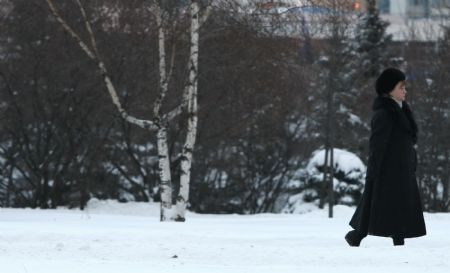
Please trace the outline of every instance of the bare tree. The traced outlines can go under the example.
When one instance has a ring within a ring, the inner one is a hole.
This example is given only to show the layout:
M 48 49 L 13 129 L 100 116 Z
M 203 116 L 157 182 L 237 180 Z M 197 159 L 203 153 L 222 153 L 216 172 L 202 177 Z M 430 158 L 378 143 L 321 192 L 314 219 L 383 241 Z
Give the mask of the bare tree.
M 68 23 L 51 0 L 46 0 L 51 12 L 65 31 L 69 33 L 73 39 L 90 59 L 95 63 L 102 76 L 105 85 L 113 102 L 123 119 L 130 123 L 157 134 L 157 143 L 159 162 L 161 203 L 161 210 L 160 221 L 167 221 L 171 220 L 180 221 L 185 221 L 185 211 L 189 196 L 190 171 L 192 163 L 192 155 L 195 144 L 197 129 L 197 114 L 198 108 L 197 104 L 199 37 L 199 31 L 202 24 L 206 21 L 211 9 L 211 5 L 201 5 L 198 0 L 191 0 L 189 4 L 190 26 L 189 30 L 190 38 L 190 54 L 187 67 L 189 75 L 186 85 L 182 93 L 183 98 L 181 103 L 176 108 L 169 112 L 163 113 L 162 106 L 168 90 L 168 85 L 171 79 L 173 64 L 173 56 L 169 68 L 166 62 L 166 25 L 167 11 L 164 5 L 153 0 L 146 8 L 155 15 L 158 28 L 159 58 L 159 73 L 160 77 L 159 94 L 153 105 L 153 115 L 151 119 L 140 119 L 131 115 L 122 105 L 117 91 L 105 64 L 101 57 L 93 30 L 85 8 L 80 0 L 75 0 L 80 12 L 89 38 L 89 42 L 84 41 L 81 37 Z M 176 203 L 176 209 L 172 210 L 172 187 L 170 163 L 167 141 L 167 127 L 170 121 L 183 112 L 187 112 L 187 133 L 181 156 L 181 167 L 180 188 Z

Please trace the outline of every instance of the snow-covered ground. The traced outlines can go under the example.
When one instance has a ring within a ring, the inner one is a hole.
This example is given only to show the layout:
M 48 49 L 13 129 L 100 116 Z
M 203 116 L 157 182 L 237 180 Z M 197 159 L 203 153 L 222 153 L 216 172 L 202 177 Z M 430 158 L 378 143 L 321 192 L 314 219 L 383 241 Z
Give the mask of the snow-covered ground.
M 428 236 L 406 240 L 404 247 L 393 247 L 390 239 L 370 236 L 365 239 L 359 248 L 350 248 L 342 238 L 349 229 L 348 222 L 355 208 L 343 206 L 335 206 L 335 218 L 329 220 L 326 210 L 316 210 L 303 214 L 215 215 L 203 215 L 188 213 L 186 223 L 159 223 L 157 206 L 144 203 L 119 204 L 113 201 L 99 201 L 93 200 L 86 211 L 62 209 L 54 210 L 0 209 L 0 272 L 5 273 L 67 273 L 78 272 L 82 273 L 187 272 L 205 273 L 238 272 L 272 273 L 277 272 L 322 272 L 327 273 L 348 272 L 409 272 L 450 272 L 450 214 L 425 214 Z

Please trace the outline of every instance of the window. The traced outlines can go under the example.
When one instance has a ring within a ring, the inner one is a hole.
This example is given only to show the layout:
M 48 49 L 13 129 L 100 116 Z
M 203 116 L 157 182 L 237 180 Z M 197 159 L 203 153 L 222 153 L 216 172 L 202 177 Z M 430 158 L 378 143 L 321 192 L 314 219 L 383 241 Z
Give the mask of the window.
M 419 18 L 429 17 L 429 10 L 430 0 L 409 0 L 409 5 L 410 5 L 408 9 L 408 14 L 410 17 Z
M 425 8 L 425 7 L 429 5 L 430 0 L 410 0 L 410 5 L 413 6 L 420 6 Z
M 450 0 L 431 0 L 431 6 L 435 8 L 442 8 L 442 7 L 446 8 L 450 8 Z
M 380 14 L 385 14 L 390 13 L 390 1 L 388 0 L 379 0 L 378 3 L 378 7 Z

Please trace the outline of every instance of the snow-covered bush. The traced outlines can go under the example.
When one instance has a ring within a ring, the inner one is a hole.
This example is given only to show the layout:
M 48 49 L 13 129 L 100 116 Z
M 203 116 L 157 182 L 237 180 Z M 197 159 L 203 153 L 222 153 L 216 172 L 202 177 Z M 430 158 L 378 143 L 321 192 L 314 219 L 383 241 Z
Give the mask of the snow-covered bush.
M 326 196 L 321 194 L 325 189 L 323 182 L 324 172 L 325 152 L 324 148 L 314 151 L 306 167 L 297 171 L 296 179 L 290 182 L 289 189 L 292 193 L 288 199 L 287 204 L 283 211 L 292 213 L 305 211 L 309 206 L 304 204 L 314 202 L 318 206 L 321 198 Z M 334 148 L 334 175 L 333 180 L 334 200 L 334 204 L 356 205 L 360 198 L 364 187 L 364 183 L 366 168 L 358 156 L 348 151 Z

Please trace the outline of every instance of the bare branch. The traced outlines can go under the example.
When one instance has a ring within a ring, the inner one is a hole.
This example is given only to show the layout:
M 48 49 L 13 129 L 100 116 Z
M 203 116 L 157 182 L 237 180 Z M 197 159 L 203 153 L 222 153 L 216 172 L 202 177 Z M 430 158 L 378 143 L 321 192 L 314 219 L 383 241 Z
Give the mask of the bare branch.
M 91 42 L 92 47 L 97 57 L 99 57 L 98 50 L 96 42 L 95 37 L 92 30 L 91 25 L 87 17 L 84 7 L 81 3 L 80 0 L 76 0 L 77 4 L 78 4 L 79 8 L 84 20 L 86 29 L 88 31 Z
M 111 98 L 113 102 L 120 114 L 126 121 L 136 125 L 144 129 L 151 130 L 157 130 L 157 126 L 152 121 L 146 120 L 138 119 L 128 114 L 121 104 L 115 88 L 113 84 L 106 68 L 103 62 L 99 58 L 97 52 L 97 48 L 94 35 L 90 26 L 89 22 L 87 22 L 87 17 L 81 2 L 77 0 L 77 2 L 83 15 L 83 19 L 85 20 L 86 27 L 88 30 L 91 41 L 95 51 L 95 53 L 91 51 L 87 45 L 82 41 L 80 37 L 68 24 L 61 16 L 53 4 L 52 0 L 46 0 L 47 3 L 52 13 L 58 21 L 63 27 L 73 38 L 87 55 L 91 59 L 95 61 L 101 73 L 106 86 Z
M 61 25 L 73 38 L 78 43 L 81 48 L 88 56 L 90 58 L 94 60 L 96 59 L 96 56 L 82 40 L 78 34 L 73 30 L 61 16 L 55 7 L 52 0 L 46 0 L 47 3 L 52 13 L 57 20 Z
M 206 22 L 210 15 L 212 10 L 212 3 L 209 3 L 209 4 L 203 14 L 200 19 L 200 25 L 202 25 Z
M 132 116 L 130 116 L 122 106 L 114 86 L 103 63 L 104 62 L 99 61 L 98 64 L 108 91 L 117 109 L 122 117 L 123 118 L 127 121 L 140 127 L 144 129 L 151 130 L 157 130 L 157 126 L 151 121 L 148 120 L 138 119 Z
M 156 18 L 160 16 L 157 14 L 161 12 L 161 11 L 160 7 L 156 0 L 152 0 L 151 2 L 150 0 L 150 5 L 148 9 L 149 12 L 153 14 Z
M 175 62 L 176 45 L 176 43 L 175 42 L 172 46 L 171 56 L 169 72 L 168 71 L 167 81 L 169 82 L 172 76 L 173 72 L 173 70 Z
M 187 101 L 183 100 L 184 101 L 169 112 L 164 115 L 163 114 L 162 120 L 165 122 L 169 122 L 173 120 L 175 118 L 181 114 L 186 107 L 187 105 Z

